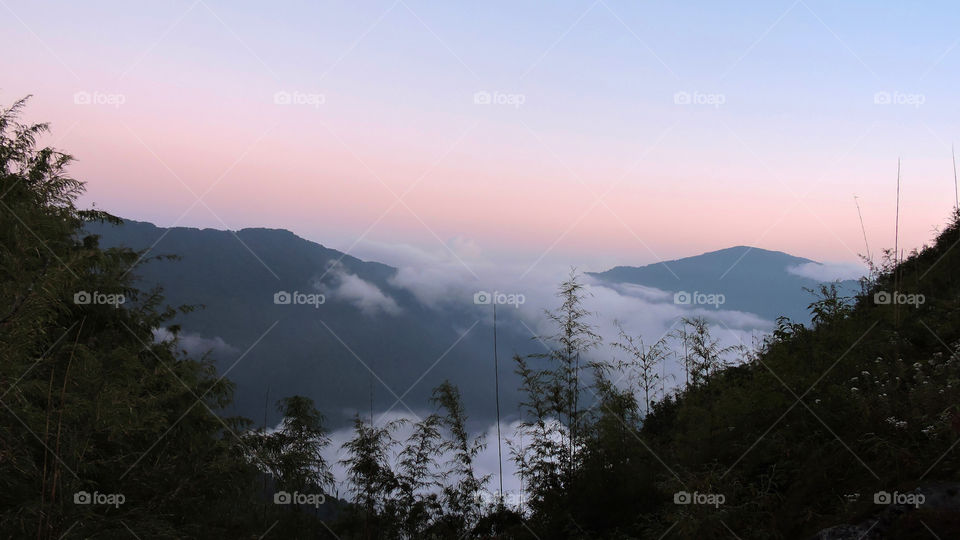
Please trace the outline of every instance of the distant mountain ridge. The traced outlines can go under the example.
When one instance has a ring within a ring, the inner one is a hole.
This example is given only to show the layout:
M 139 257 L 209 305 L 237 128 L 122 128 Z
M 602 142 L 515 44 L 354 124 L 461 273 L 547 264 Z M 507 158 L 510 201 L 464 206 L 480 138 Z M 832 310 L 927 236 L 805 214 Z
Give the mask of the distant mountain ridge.
M 815 299 L 806 289 L 816 290 L 821 281 L 794 273 L 789 270 L 807 264 L 821 264 L 809 259 L 793 256 L 786 253 L 747 246 L 736 246 L 694 256 L 640 266 L 618 266 L 604 272 L 589 273 L 592 277 L 611 283 L 630 283 L 678 293 L 723 294 L 725 303 L 719 308 L 753 313 L 771 321 L 780 316 L 786 316 L 797 322 L 809 322 L 809 314 L 805 307 Z M 839 282 L 841 289 L 848 292 L 857 291 L 858 283 L 852 279 Z
M 127 220 L 122 225 L 90 224 L 87 231 L 100 236 L 103 247 L 124 246 L 149 252 L 147 256 L 177 254 L 178 260 L 148 260 L 134 271 L 141 289 L 162 286 L 167 305 L 200 305 L 204 308 L 177 318 L 183 329 L 181 345 L 195 354 L 209 350 L 220 372 L 236 383 L 235 413 L 272 424 L 277 420 L 273 407 L 264 404 L 295 393 L 310 397 L 329 415 L 332 427 L 345 425 L 355 412 L 369 413 L 371 393 L 376 414 L 393 407 L 396 413 L 423 412 L 432 388 L 447 378 L 461 387 L 472 421 L 489 424 L 494 416 L 492 329 L 485 306 L 474 305 L 472 296 L 437 307 L 423 305 L 410 290 L 393 283 L 397 268 L 377 262 L 365 261 L 305 239 L 283 229 L 253 228 L 231 231 L 179 227 L 163 228 L 149 223 Z M 801 287 L 815 287 L 819 282 L 786 272 L 788 267 L 813 261 L 780 253 L 742 246 L 642 267 L 621 266 L 591 276 L 607 283 L 634 283 L 663 290 L 724 294 L 727 302 L 719 308 L 752 312 L 771 321 L 780 313 L 805 322 L 811 297 Z M 512 355 L 543 351 L 525 326 L 510 320 L 517 314 L 505 309 L 497 330 L 503 411 L 516 411 L 519 382 L 508 360 Z M 325 302 L 320 306 L 274 303 L 274 295 L 279 293 L 324 294 Z
M 425 408 L 432 388 L 447 378 L 460 385 L 474 419 L 488 420 L 493 414 L 491 330 L 472 301 L 442 311 L 422 305 L 409 290 L 390 283 L 397 269 L 384 264 L 362 260 L 302 238 L 287 230 L 258 228 L 230 231 L 176 227 L 167 229 L 148 223 L 128 220 L 121 225 L 91 224 L 86 230 L 100 236 L 103 247 L 125 246 L 138 250 L 150 248 L 149 256 L 175 254 L 180 260 L 149 260 L 134 271 L 141 289 L 161 285 L 168 305 L 201 304 L 203 308 L 178 318 L 184 333 L 183 344 L 199 351 L 210 349 L 221 373 L 226 373 L 236 386 L 235 412 L 250 418 L 277 420 L 271 404 L 264 413 L 265 402 L 296 393 L 316 400 L 319 409 L 340 415 L 329 420 L 335 426 L 345 424 L 355 411 L 370 409 L 371 393 L 377 413 L 393 407 L 398 414 Z M 529 337 L 504 328 L 499 336 L 504 357 L 532 346 Z M 325 294 L 325 302 L 320 306 L 273 303 L 275 293 Z M 501 379 L 505 404 L 513 404 L 516 386 L 511 369 L 505 369 Z

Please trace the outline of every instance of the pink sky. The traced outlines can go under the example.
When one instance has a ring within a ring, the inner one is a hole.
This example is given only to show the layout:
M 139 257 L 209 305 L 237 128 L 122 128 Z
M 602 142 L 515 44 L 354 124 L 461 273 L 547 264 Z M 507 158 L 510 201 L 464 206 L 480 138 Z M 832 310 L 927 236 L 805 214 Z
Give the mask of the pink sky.
M 0 23 L 6 40 L 20 44 L 19 54 L 0 59 L 7 78 L 0 87 L 0 102 L 34 93 L 27 117 L 52 122 L 51 143 L 77 156 L 73 175 L 88 182 L 84 200 L 121 216 L 159 224 L 223 228 L 277 227 L 342 250 L 360 242 L 403 242 L 431 249 L 455 237 L 469 239 L 494 257 L 501 253 L 594 265 L 647 263 L 745 243 L 821 260 L 853 260 L 865 250 L 853 197 L 859 196 L 872 251 L 892 245 L 897 157 L 903 157 L 901 246 L 915 247 L 930 239 L 955 205 L 950 148 L 957 126 L 955 30 L 916 14 L 900 22 L 924 36 L 895 35 L 885 44 L 854 23 L 859 13 L 816 2 L 792 11 L 789 3 L 756 9 L 735 28 L 711 28 L 709 21 L 656 7 L 653 15 L 626 4 L 561 3 L 551 14 L 513 13 L 515 29 L 492 11 L 465 14 L 418 2 L 359 7 L 340 3 L 311 18 L 290 8 L 261 13 L 222 2 L 176 3 L 142 16 L 117 3 L 88 8 L 65 5 L 63 17 L 51 22 L 42 7 L 26 2 L 10 2 Z M 277 105 L 277 92 L 321 96 L 324 103 Z M 498 93 L 522 104 L 475 104 L 477 91 Z M 122 105 L 74 103 L 76 91 L 104 100 L 120 95 Z M 859 22 L 877 33 L 893 24 L 893 13 Z M 677 103 L 677 93 L 723 100 L 720 105 Z M 877 92 L 892 96 L 893 104 L 876 103 Z

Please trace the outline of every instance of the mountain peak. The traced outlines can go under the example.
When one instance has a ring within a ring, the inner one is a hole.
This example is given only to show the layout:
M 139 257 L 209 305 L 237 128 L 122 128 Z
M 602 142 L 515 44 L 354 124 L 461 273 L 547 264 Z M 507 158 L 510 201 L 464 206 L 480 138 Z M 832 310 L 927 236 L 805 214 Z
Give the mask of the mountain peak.
M 771 250 L 752 246 L 740 245 L 711 251 L 705 252 L 699 255 L 678 259 L 674 261 L 677 262 L 692 260 L 696 260 L 701 261 L 706 258 L 724 258 L 732 256 L 741 257 L 751 257 L 751 259 L 763 259 L 773 261 L 782 261 L 788 264 L 800 264 L 804 263 L 815 262 L 809 259 L 799 257 L 780 251 Z
M 781 252 L 743 245 L 738 245 L 679 259 L 654 263 L 638 267 L 618 266 L 605 272 L 589 273 L 592 277 L 610 283 L 631 283 L 673 292 L 697 292 L 719 294 L 726 298 L 722 308 L 754 313 L 771 321 L 784 314 L 795 320 L 808 320 L 808 314 L 804 308 L 812 299 L 806 289 L 815 288 L 817 281 L 788 271 L 792 267 L 815 261 Z

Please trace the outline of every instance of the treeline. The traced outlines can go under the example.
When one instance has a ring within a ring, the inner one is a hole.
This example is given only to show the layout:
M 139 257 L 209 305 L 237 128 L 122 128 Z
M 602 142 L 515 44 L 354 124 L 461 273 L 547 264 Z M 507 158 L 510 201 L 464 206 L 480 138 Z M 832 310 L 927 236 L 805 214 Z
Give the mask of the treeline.
M 813 322 L 809 327 L 782 318 L 768 339 L 752 349 L 722 346 L 703 318 L 684 319 L 671 335 L 651 342 L 621 327 L 608 360 L 582 301 L 588 292 L 575 273 L 559 287 L 559 307 L 548 314 L 556 333 L 542 337 L 545 354 L 513 358 L 524 396 L 518 432 L 507 449 L 523 483 L 523 503 L 496 492 L 476 465 L 486 440 L 471 435 L 458 389 L 447 382 L 433 390 L 433 412 L 420 419 L 385 422 L 358 416 L 342 454 L 351 492 L 340 498 L 326 454 L 331 442 L 322 417 L 310 400 L 296 395 L 277 402 L 283 422 L 273 430 L 222 414 L 233 389 L 206 358 L 189 358 L 178 346 L 175 316 L 191 307 L 167 308 L 159 290 L 139 291 L 133 286 L 136 268 L 150 258 L 125 249 L 103 249 L 82 228 L 89 220 L 118 221 L 107 213 L 74 206 L 84 185 L 67 174 L 70 156 L 36 144 L 48 127 L 18 122 L 22 101 L 0 112 L 0 490 L 0 536 L 12 538 L 665 538 L 798 538 L 842 523 L 864 524 L 864 536 L 913 537 L 926 528 L 945 538 L 960 535 L 957 510 L 928 503 L 890 514 L 877 494 L 916 494 L 957 479 L 956 443 L 960 436 L 960 311 L 958 215 L 934 243 L 902 260 L 892 253 L 870 273 L 857 297 L 842 298 L 834 287 L 823 287 L 810 306 Z M 660 374 L 672 348 L 684 366 L 684 381 L 665 381 Z

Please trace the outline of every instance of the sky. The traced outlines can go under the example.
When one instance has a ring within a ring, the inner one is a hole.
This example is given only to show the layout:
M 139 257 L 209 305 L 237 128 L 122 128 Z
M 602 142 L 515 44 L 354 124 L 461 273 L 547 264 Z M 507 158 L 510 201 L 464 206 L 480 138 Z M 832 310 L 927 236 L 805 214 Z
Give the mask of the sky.
M 26 119 L 53 123 L 49 143 L 77 157 L 71 173 L 88 183 L 82 203 L 162 226 L 286 228 L 327 246 L 370 258 L 397 244 L 459 257 L 465 252 L 530 268 L 542 261 L 602 270 L 617 264 L 638 265 L 746 244 L 823 261 L 851 262 L 866 251 L 854 197 L 860 207 L 872 255 L 894 243 L 898 158 L 901 164 L 900 246 L 919 247 L 945 223 L 956 201 L 951 148 L 959 130 L 960 4 L 801 0 L 742 2 L 618 2 L 611 0 L 532 2 L 246 2 L 203 0 L 139 3 L 105 1 L 90 3 L 0 0 L 0 31 L 12 52 L 1 57 L 0 105 L 33 93 Z

